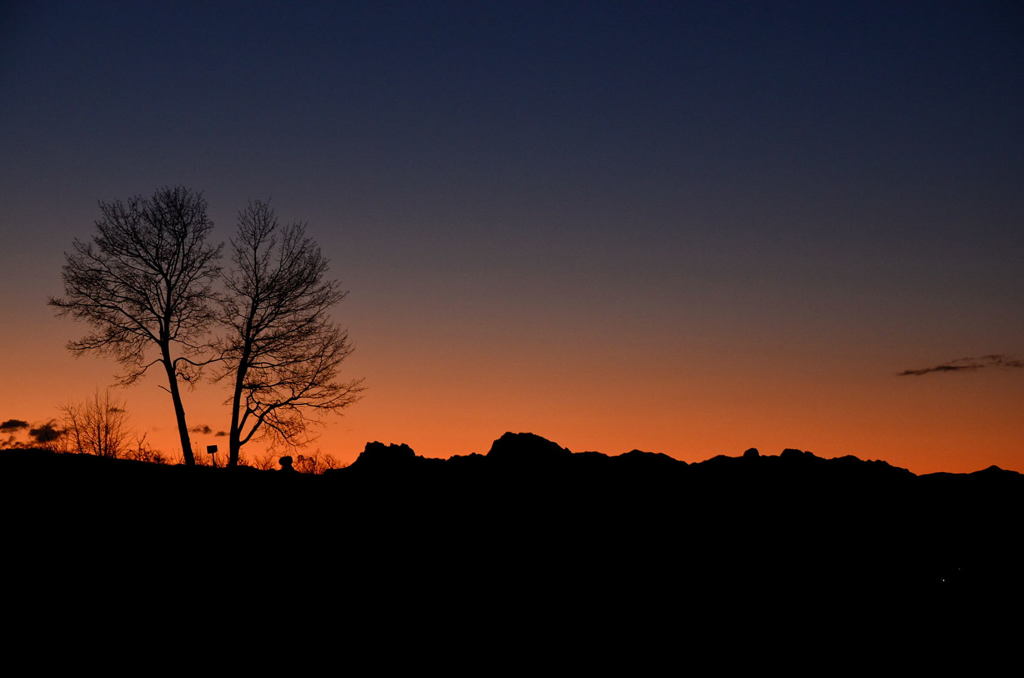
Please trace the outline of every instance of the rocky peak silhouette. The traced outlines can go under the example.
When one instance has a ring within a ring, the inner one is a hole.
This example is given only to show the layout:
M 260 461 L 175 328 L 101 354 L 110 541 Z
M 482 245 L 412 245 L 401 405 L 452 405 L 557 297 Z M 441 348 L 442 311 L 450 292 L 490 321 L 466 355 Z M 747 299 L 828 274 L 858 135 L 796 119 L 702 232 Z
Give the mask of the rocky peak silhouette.
M 564 460 L 570 458 L 571 452 L 554 442 L 532 433 L 515 433 L 507 432 L 498 439 L 494 441 L 487 455 L 488 459 L 495 462 L 520 464 L 545 464 L 557 460 Z
M 388 469 L 404 467 L 416 462 L 419 458 L 408 444 L 385 444 L 378 441 L 366 443 L 364 450 L 349 468 L 356 469 Z

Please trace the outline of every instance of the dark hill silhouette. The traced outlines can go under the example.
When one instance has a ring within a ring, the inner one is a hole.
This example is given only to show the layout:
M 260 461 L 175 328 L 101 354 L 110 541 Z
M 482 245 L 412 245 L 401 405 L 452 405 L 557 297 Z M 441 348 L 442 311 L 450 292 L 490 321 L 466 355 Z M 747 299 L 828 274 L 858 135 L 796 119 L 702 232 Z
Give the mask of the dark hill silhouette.
M 841 597 L 916 596 L 943 606 L 953 599 L 997 597 L 1017 588 L 1022 564 L 1017 547 L 1024 475 L 994 467 L 970 474 L 915 474 L 882 461 L 866 461 L 850 456 L 827 460 L 797 449 L 769 456 L 753 450 L 690 464 L 659 454 L 636 450 L 612 457 L 598 452 L 574 453 L 537 435 L 506 433 L 486 452 L 443 459 L 420 458 L 409 446 L 370 443 L 352 465 L 316 477 L 293 472 L 188 468 L 28 450 L 0 451 L 0 487 L 10 549 L 37 557 L 55 550 L 123 563 L 159 562 L 171 572 L 231 567 L 234 577 L 257 587 L 253 572 L 332 571 L 346 606 L 381 594 L 471 614 L 497 615 L 499 610 L 549 609 L 553 602 L 577 624 L 622 616 L 637 618 L 723 596 L 749 601 L 764 596 L 812 604 Z
M 514 465 L 542 465 L 556 463 L 571 458 L 571 452 L 553 442 L 531 433 L 520 433 L 516 434 L 508 432 L 493 442 L 492 446 L 487 454 L 487 458 L 494 463 Z
M 422 464 L 422 458 L 417 457 L 412 449 L 407 445 L 385 445 L 379 442 L 367 443 L 363 452 L 351 466 L 359 470 L 366 469 L 381 469 L 395 471 L 411 466 Z

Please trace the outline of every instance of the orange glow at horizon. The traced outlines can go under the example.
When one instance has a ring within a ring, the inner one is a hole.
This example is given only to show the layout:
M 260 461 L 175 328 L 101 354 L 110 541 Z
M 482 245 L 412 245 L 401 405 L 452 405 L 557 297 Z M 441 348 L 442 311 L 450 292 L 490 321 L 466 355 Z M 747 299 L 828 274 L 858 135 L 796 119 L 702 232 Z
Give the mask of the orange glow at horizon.
M 807 449 L 824 458 L 852 454 L 865 459 L 881 459 L 919 473 L 939 471 L 969 472 L 993 465 L 1024 472 L 1024 436 L 1019 429 L 1019 404 L 1024 402 L 1024 374 L 1013 370 L 896 378 L 894 370 L 880 369 L 868 350 L 837 368 L 827 361 L 809 359 L 804 348 L 761 346 L 761 353 L 743 350 L 743 345 L 695 341 L 687 346 L 635 345 L 630 335 L 588 342 L 565 332 L 519 330 L 503 340 L 488 329 L 488 341 L 423 330 L 413 353 L 391 333 L 356 313 L 357 350 L 344 366 L 345 375 L 365 377 L 368 389 L 363 399 L 326 423 L 308 449 L 290 453 L 328 452 L 344 465 L 353 461 L 368 441 L 407 443 L 422 456 L 439 457 L 485 451 L 504 431 L 532 431 L 571 449 L 618 454 L 634 449 L 665 453 L 691 463 L 719 454 L 737 455 L 750 446 L 773 455 L 788 447 Z M 60 404 L 80 400 L 113 381 L 116 363 L 96 357 L 71 358 L 62 346 L 81 327 L 37 314 L 35 321 L 5 326 L 0 419 L 17 418 L 38 422 L 58 417 Z M 125 401 L 134 429 L 147 434 L 149 442 L 173 458 L 180 456 L 170 403 L 155 374 L 136 386 L 114 389 L 114 396 Z M 190 427 L 210 426 L 214 432 L 228 428 L 223 386 L 205 383 L 184 394 Z M 215 443 L 226 453 L 226 438 L 194 433 L 196 453 Z M 242 454 L 250 459 L 266 453 L 260 445 L 252 444 Z

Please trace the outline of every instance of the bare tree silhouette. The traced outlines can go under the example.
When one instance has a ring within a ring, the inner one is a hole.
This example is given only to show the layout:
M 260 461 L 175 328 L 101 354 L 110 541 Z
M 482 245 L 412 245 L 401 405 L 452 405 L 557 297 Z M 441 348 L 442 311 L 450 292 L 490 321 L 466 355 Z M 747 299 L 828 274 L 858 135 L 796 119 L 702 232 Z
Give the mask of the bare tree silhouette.
M 307 442 L 308 426 L 316 415 L 337 412 L 356 401 L 362 389 L 361 380 L 340 381 L 338 374 L 342 362 L 352 351 L 347 332 L 331 321 L 330 310 L 346 296 L 336 280 L 325 280 L 328 263 L 316 244 L 306 236 L 303 223 L 281 227 L 270 205 L 256 200 L 239 213 L 236 236 L 231 242 L 232 270 L 224 276 L 226 292 L 222 300 L 220 320 L 229 332 L 220 345 L 223 370 L 218 378 L 232 380 L 231 421 L 229 432 L 229 466 L 237 465 L 241 448 L 257 435 L 291 446 Z
M 97 390 L 91 398 L 79 403 L 70 403 L 62 406 L 64 432 L 62 438 L 64 451 L 89 454 L 104 457 L 118 458 L 129 451 L 128 440 L 127 416 L 125 403 L 112 399 L 108 388 L 102 394 Z
M 206 202 L 202 194 L 183 187 L 159 189 L 148 199 L 137 196 L 124 201 L 100 202 L 101 217 L 96 223 L 97 233 L 87 244 L 76 239 L 63 267 L 65 296 L 49 300 L 60 315 L 69 315 L 94 327 L 91 333 L 67 345 L 76 355 L 92 351 L 113 355 L 127 370 L 120 378 L 122 384 L 134 383 L 154 365 L 162 365 L 167 377 L 167 392 L 171 395 L 185 464 L 195 464 L 179 383 L 195 381 L 204 362 L 201 338 L 209 326 L 212 283 L 219 273 L 218 261 L 222 247 L 206 243 L 212 224 L 206 213 Z

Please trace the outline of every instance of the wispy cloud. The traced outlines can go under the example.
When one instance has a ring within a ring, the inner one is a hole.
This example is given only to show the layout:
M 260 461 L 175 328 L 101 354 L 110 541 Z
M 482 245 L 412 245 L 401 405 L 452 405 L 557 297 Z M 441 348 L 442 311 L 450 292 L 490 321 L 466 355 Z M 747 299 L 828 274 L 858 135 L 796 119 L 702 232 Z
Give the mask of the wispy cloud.
M 50 421 L 38 427 L 29 429 L 29 434 L 37 444 L 44 444 L 52 442 L 58 439 L 65 432 L 56 427 L 56 421 Z
M 919 376 L 932 373 L 943 372 L 971 371 L 988 368 L 1024 368 L 1024 360 L 1014 358 L 1004 354 L 993 354 L 976 357 L 967 357 L 954 360 L 945 363 L 924 368 L 903 370 L 897 376 Z
M 12 432 L 30 427 L 27 421 L 16 419 L 9 419 L 0 423 L 0 431 L 5 432 Z
M 210 434 L 214 430 L 208 425 L 197 425 L 188 430 L 192 433 Z

